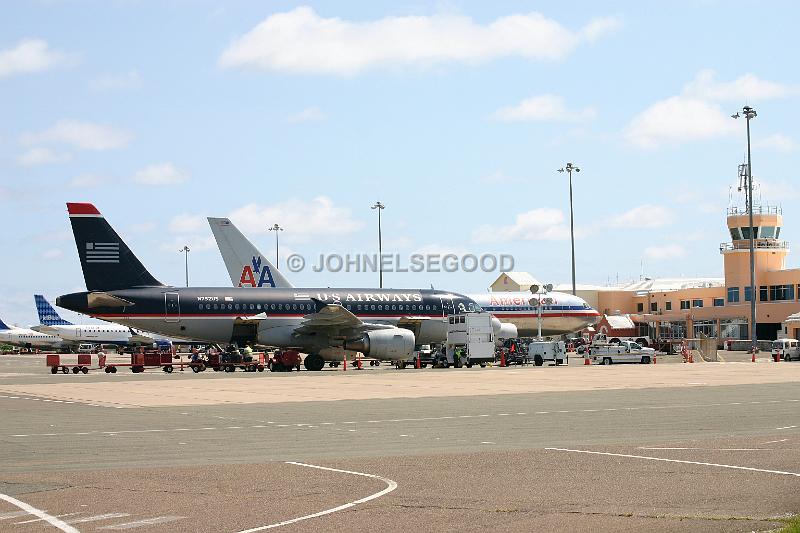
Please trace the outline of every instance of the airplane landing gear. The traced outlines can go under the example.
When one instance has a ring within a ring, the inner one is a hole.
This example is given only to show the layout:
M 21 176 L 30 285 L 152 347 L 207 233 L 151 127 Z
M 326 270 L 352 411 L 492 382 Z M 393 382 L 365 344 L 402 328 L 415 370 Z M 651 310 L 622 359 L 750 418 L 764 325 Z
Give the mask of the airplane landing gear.
M 322 357 L 318 354 L 308 354 L 305 358 L 303 362 L 305 369 L 311 371 L 320 371 L 324 366 L 325 362 Z

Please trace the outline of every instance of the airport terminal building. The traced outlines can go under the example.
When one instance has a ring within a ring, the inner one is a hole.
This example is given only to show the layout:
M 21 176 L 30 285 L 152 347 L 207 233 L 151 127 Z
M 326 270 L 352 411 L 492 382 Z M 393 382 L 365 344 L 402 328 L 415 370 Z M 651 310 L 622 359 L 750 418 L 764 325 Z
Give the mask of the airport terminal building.
M 646 335 L 653 339 L 672 339 L 710 337 L 719 339 L 720 344 L 727 339 L 748 339 L 750 335 L 750 300 L 756 298 L 757 322 L 757 337 L 761 340 L 775 340 L 780 333 L 796 338 L 800 335 L 800 321 L 789 317 L 800 312 L 800 268 L 786 269 L 789 242 L 781 239 L 782 217 L 781 208 L 774 206 L 754 206 L 752 232 L 755 239 L 755 276 L 756 294 L 752 296 L 750 286 L 749 213 L 744 209 L 734 207 L 727 209 L 727 225 L 731 240 L 719 245 L 724 265 L 724 278 L 687 278 L 648 279 L 617 287 L 577 285 L 577 294 L 604 315 L 628 315 L 639 329 L 638 335 Z M 509 280 L 500 277 L 492 286 L 493 291 L 513 284 L 510 279 L 523 277 L 518 273 L 509 273 Z M 564 284 L 556 288 L 565 292 L 571 291 L 571 285 Z

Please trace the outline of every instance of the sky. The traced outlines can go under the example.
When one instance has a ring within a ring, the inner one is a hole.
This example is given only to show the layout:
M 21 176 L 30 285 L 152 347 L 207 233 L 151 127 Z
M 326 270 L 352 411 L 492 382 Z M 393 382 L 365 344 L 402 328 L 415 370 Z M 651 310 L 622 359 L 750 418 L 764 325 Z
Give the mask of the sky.
M 759 113 L 752 122 L 753 170 L 761 203 L 784 206 L 783 237 L 791 241 L 800 233 L 800 221 L 793 207 L 800 199 L 794 165 L 800 149 L 796 23 L 800 6 L 792 2 L 697 1 L 643 2 L 422 2 L 64 1 L 3 2 L 0 29 L 0 239 L 3 255 L 0 283 L 0 319 L 20 325 L 37 323 L 32 295 L 38 291 L 50 298 L 85 288 L 64 202 L 94 202 L 157 279 L 167 284 L 184 284 L 184 245 L 188 245 L 191 285 L 220 286 L 230 282 L 204 217 L 229 216 L 262 251 L 273 254 L 276 236 L 266 228 L 280 223 L 281 259 L 298 252 L 312 264 L 320 254 L 377 252 L 377 212 L 369 207 L 381 200 L 383 251 L 407 258 L 413 253 L 512 254 L 517 269 L 554 284 L 570 282 L 569 198 L 567 176 L 556 171 L 570 161 L 582 170 L 573 174 L 577 282 L 602 285 L 647 277 L 722 277 L 719 243 L 729 240 L 724 219 L 726 206 L 743 204 L 735 189 L 746 152 L 745 122 L 729 116 L 749 104 Z M 483 292 L 500 272 L 385 273 L 385 286 Z M 378 273 L 313 272 L 285 273 L 297 287 L 376 287 Z

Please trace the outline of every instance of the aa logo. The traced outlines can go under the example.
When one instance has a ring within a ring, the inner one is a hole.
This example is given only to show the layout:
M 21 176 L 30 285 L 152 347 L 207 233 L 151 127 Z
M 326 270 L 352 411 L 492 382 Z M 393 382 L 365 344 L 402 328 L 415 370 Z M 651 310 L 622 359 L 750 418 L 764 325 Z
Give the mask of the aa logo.
M 266 264 L 262 266 L 262 257 L 253 256 L 252 261 L 252 265 L 244 265 L 240 278 L 239 287 L 261 287 L 268 286 L 274 288 L 275 284 L 269 268 Z

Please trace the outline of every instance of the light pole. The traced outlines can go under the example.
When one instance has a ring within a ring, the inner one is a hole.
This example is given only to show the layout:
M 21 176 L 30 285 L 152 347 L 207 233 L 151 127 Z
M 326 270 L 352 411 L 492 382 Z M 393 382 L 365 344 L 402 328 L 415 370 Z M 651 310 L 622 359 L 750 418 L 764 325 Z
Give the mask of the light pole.
M 190 286 L 189 285 L 188 270 L 188 253 L 190 252 L 190 248 L 186 245 L 180 250 L 179 249 L 179 253 L 181 252 L 185 253 L 185 279 L 186 287 Z
M 542 341 L 542 309 L 543 305 L 552 303 L 552 299 L 546 298 L 541 298 L 553 289 L 553 284 L 547 284 L 540 287 L 539 285 L 535 284 L 530 287 L 530 292 L 538 297 L 532 298 L 528 302 L 538 308 L 537 309 L 538 334 L 537 339 Z
M 558 172 L 562 173 L 566 171 L 569 177 L 569 191 L 570 213 L 571 254 L 572 286 L 572 294 L 576 296 L 576 285 L 575 262 L 574 230 L 573 199 L 572 176 L 573 169 L 577 173 L 581 169 L 571 163 L 567 163 L 565 167 L 558 169 Z
M 283 228 L 279 226 L 280 225 L 276 223 L 267 229 L 270 231 L 274 231 L 275 235 L 276 243 L 275 241 L 276 257 L 275 268 L 280 269 L 279 264 L 279 241 L 278 232 L 283 230 Z
M 749 243 L 750 265 L 751 309 L 751 335 L 752 343 L 751 347 L 752 359 L 754 362 L 757 345 L 756 320 L 756 295 L 755 272 L 754 239 L 753 216 L 753 192 L 751 150 L 750 127 L 750 120 L 757 116 L 756 110 L 749 106 L 744 106 L 741 114 L 737 112 L 731 116 L 736 119 L 743 115 L 746 119 L 747 145 L 747 180 L 746 197 L 747 209 L 749 216 Z
M 382 267 L 382 243 L 381 220 L 381 211 L 385 209 L 385 205 L 378 201 L 373 205 L 372 204 L 371 209 L 377 209 L 378 213 L 378 233 L 379 255 L 378 259 L 379 267 L 379 288 L 382 288 L 382 278 L 383 274 Z

